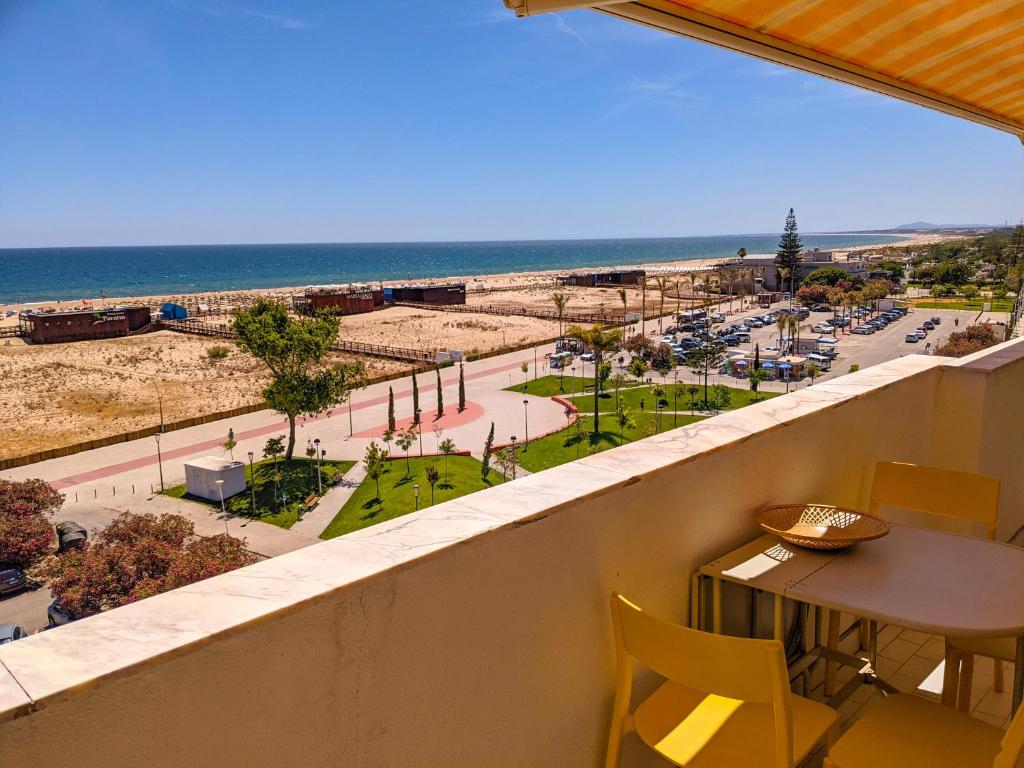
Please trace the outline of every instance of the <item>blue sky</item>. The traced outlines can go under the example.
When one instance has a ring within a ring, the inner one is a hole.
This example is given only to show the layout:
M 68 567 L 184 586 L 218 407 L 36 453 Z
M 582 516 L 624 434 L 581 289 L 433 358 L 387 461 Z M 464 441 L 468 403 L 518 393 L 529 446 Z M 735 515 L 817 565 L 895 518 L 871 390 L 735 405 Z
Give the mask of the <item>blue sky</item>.
M 387 0 L 379 3 L 188 0 L 7 0 L 0 4 L 0 247 L 57 245 L 432 240 L 661 236 L 779 231 L 787 208 L 794 205 L 803 231 L 885 227 L 920 219 L 944 223 L 1003 222 L 1024 215 L 1024 152 L 1018 140 L 991 129 L 584 11 L 516 20 L 497 0 Z

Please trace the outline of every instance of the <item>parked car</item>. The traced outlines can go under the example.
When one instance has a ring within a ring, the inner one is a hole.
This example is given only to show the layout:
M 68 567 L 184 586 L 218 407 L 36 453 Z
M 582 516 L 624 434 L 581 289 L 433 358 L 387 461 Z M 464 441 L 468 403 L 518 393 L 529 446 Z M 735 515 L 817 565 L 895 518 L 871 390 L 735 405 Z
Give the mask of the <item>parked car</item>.
M 848 326 L 850 323 L 850 319 L 843 317 L 832 319 L 831 323 L 836 327 L 840 327 L 840 328 Z
M 922 328 L 926 330 L 930 331 L 935 329 L 935 325 L 929 320 L 927 320 L 922 323 Z
M 930 320 L 934 325 L 939 325 L 942 321 L 941 317 L 937 316 L 934 316 L 930 318 Z
M 0 569 L 0 594 L 7 594 L 16 592 L 26 587 L 27 583 L 27 577 L 21 570 L 13 567 L 4 567 Z
M 720 336 L 720 340 L 730 346 L 734 346 L 741 343 L 740 338 L 738 334 L 728 334 L 721 337 Z
M 745 330 L 740 330 L 731 335 L 738 337 L 740 343 L 745 343 L 750 341 L 751 337 L 749 331 Z
M 812 330 L 817 333 L 831 333 L 836 329 L 832 325 L 826 322 L 822 322 L 814 325 Z
M 921 328 L 915 330 L 915 334 L 919 340 L 924 340 L 927 336 L 927 331 Z
M 683 323 L 679 325 L 678 330 L 682 332 L 692 332 L 696 329 L 693 323 L 687 322 L 688 323 Z
M 19 625 L 11 623 L 2 623 L 0 626 L 0 645 L 12 642 L 28 636 L 24 629 Z
M 72 622 L 73 618 L 65 611 L 58 600 L 54 600 L 47 608 L 48 622 L 48 626 L 52 627 L 65 625 Z
M 851 333 L 859 335 L 872 335 L 875 331 L 875 327 L 868 325 L 861 325 L 851 330 Z
M 811 311 L 818 312 L 831 312 L 833 311 L 832 307 L 826 304 L 817 304 L 810 307 Z
M 764 326 L 763 322 L 756 318 L 749 318 L 744 321 L 744 324 L 749 328 L 760 328 Z
M 87 532 L 85 528 L 78 524 L 72 521 L 66 521 L 57 524 L 55 527 L 58 541 L 58 553 L 61 553 L 84 546 L 87 539 Z
M 905 343 L 917 343 L 920 339 L 916 332 L 906 334 L 905 339 Z
M 585 362 L 592 362 L 596 359 L 593 352 L 585 352 L 580 355 L 580 359 Z

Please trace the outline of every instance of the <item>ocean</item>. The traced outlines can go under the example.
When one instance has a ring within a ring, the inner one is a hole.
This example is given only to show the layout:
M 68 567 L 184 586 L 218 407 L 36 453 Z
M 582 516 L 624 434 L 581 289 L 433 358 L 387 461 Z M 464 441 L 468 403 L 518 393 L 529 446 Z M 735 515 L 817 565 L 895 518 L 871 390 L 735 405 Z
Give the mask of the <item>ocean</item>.
M 476 275 L 663 262 L 733 256 L 740 246 L 752 254 L 775 252 L 778 235 L 725 235 L 709 237 L 586 240 L 337 244 L 150 246 L 0 249 L 0 304 L 92 298 L 136 296 L 333 284 L 363 281 L 414 279 L 463 275 Z M 827 249 L 898 242 L 899 236 L 856 234 L 801 235 L 805 247 Z

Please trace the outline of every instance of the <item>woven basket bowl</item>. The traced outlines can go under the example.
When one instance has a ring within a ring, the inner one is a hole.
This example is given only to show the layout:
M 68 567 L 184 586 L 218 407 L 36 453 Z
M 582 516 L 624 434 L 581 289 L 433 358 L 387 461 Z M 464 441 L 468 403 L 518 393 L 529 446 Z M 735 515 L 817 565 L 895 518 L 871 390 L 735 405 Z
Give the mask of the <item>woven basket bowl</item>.
M 826 504 L 788 504 L 773 506 L 763 509 L 755 515 L 755 520 L 762 529 L 798 546 L 820 550 L 832 550 L 848 548 L 864 541 L 880 538 L 889 533 L 889 525 L 882 519 L 872 515 Z

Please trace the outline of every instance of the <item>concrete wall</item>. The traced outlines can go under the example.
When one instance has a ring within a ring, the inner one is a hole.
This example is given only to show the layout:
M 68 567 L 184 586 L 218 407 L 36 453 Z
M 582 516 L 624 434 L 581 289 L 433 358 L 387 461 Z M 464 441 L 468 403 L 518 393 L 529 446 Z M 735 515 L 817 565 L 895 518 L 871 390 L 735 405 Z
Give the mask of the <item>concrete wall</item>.
M 914 355 L 510 483 L 0 648 L 0 767 L 61 763 L 72 753 L 78 766 L 574 766 L 595 766 L 602 760 L 613 686 L 613 652 L 606 599 L 611 589 L 622 591 L 656 613 L 682 621 L 687 615 L 689 575 L 698 565 L 757 535 L 750 512 L 768 503 L 792 500 L 862 505 L 875 460 L 965 462 L 1015 477 L 1007 482 L 1007 531 L 1023 523 L 1015 448 L 1022 416 L 1013 415 L 1024 378 L 1018 342 L 1003 361 L 986 368 L 986 356 L 960 363 Z

